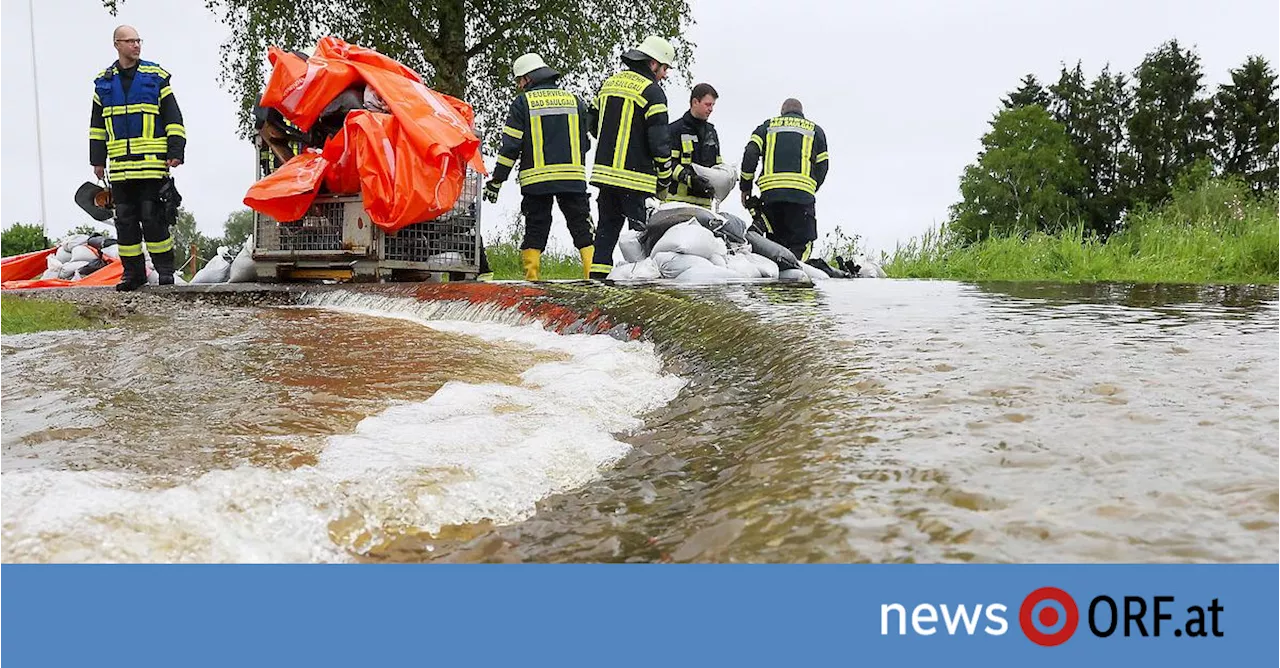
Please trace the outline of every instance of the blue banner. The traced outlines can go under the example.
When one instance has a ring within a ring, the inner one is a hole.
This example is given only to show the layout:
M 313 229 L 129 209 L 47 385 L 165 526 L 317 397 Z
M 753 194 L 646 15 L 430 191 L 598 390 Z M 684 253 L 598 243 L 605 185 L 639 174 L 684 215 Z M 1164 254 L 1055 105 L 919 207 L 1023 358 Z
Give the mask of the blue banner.
M 709 666 L 897 665 L 1071 665 L 1278 665 L 1280 579 L 1277 565 L 773 565 L 640 565 L 77 566 L 3 565 L 3 661 L 7 667 L 76 665 L 181 666 L 403 665 Z

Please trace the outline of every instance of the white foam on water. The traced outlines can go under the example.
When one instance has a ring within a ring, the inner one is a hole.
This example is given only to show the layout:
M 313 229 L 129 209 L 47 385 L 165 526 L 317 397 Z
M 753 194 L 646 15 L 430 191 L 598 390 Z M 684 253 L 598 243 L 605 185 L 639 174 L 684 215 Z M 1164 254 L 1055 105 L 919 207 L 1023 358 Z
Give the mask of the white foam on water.
M 405 299 L 402 312 L 384 298 L 371 299 L 375 311 L 348 297 L 340 311 L 413 319 L 435 329 L 531 347 L 564 358 L 530 367 L 515 384 L 448 382 L 426 401 L 397 404 L 360 422 L 353 433 L 330 436 L 315 465 L 284 471 L 249 466 L 210 472 L 162 489 L 156 479 L 127 473 L 82 471 L 16 471 L 2 476 L 4 560 L 8 561 L 265 562 L 344 561 L 405 533 L 438 532 L 441 527 L 479 522 L 512 523 L 533 515 L 538 500 L 585 485 L 627 454 L 629 446 L 613 437 L 641 427 L 641 416 L 675 398 L 686 381 L 664 372 L 651 344 L 596 335 L 556 335 L 539 327 L 477 322 L 419 320 L 417 301 Z

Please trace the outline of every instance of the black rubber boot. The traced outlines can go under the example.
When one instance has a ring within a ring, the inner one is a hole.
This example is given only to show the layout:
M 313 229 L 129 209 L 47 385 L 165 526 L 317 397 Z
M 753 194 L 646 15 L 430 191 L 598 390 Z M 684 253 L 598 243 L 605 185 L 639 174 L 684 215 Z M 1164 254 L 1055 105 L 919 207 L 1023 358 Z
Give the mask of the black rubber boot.
M 123 272 L 120 282 L 116 286 L 116 290 L 121 292 L 134 291 L 147 284 L 146 265 L 144 255 L 120 257 L 123 268 Z
M 174 263 L 175 255 L 174 251 L 170 250 L 162 253 L 153 253 L 151 256 L 153 265 L 158 277 L 158 285 L 174 285 Z

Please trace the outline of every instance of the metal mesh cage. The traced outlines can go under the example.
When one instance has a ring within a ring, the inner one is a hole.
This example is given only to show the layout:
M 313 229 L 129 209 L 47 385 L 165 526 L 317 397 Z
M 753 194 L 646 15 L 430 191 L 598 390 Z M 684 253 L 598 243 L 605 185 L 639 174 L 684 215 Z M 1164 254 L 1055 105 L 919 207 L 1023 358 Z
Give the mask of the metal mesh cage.
M 349 202 L 358 202 L 360 198 L 325 196 L 320 196 L 303 217 L 297 221 L 279 222 L 266 215 L 257 215 L 255 245 L 257 251 L 280 251 L 297 252 L 320 251 L 333 252 L 343 249 L 344 210 Z
M 479 173 L 469 169 L 461 193 L 452 210 L 434 220 L 406 226 L 396 232 L 382 235 L 382 257 L 388 261 L 426 263 L 434 267 L 476 267 L 479 263 L 479 241 L 477 236 L 482 180 Z

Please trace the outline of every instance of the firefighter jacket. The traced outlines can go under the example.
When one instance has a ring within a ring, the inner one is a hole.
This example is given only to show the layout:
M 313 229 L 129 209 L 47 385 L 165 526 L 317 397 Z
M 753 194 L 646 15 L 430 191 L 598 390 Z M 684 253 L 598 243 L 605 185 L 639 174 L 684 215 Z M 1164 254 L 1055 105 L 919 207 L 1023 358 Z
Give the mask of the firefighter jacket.
M 186 139 L 181 112 L 170 85 L 170 74 L 155 63 L 143 60 L 134 68 L 122 69 L 117 61 L 95 77 L 90 126 L 90 165 L 106 166 L 112 182 L 139 179 L 158 179 L 168 176 L 167 159 L 184 159 Z
M 747 193 L 751 191 L 753 180 L 760 188 L 762 200 L 766 203 L 783 202 L 810 204 L 815 202 L 815 195 L 825 180 L 828 170 L 827 140 L 823 129 L 796 111 L 772 118 L 759 126 L 752 134 L 745 150 L 741 168 L 740 190 Z M 755 171 L 760 167 L 758 178 Z
M 673 176 L 672 159 L 668 128 L 667 98 L 663 90 L 643 63 L 633 63 L 625 70 L 610 77 L 603 84 L 597 97 L 598 128 L 597 132 L 598 142 L 590 179 L 593 185 L 615 187 L 651 195 L 656 194 L 658 179 L 669 179 Z
M 508 112 L 493 178 L 494 183 L 503 183 L 517 164 L 519 168 L 518 178 L 523 195 L 586 192 L 586 153 L 591 146 L 588 131 L 594 132 L 588 105 L 571 92 L 556 86 L 560 74 L 551 68 L 542 68 L 530 73 L 530 82 L 524 91 L 513 100 Z
M 690 112 L 686 112 L 683 116 L 670 124 L 669 129 L 673 161 L 687 170 L 694 164 L 710 167 L 723 163 L 718 135 L 714 125 L 708 121 L 695 118 Z M 697 197 L 690 194 L 688 184 L 680 182 L 676 191 L 665 195 L 665 200 L 687 202 L 710 208 L 712 201 L 710 197 Z

